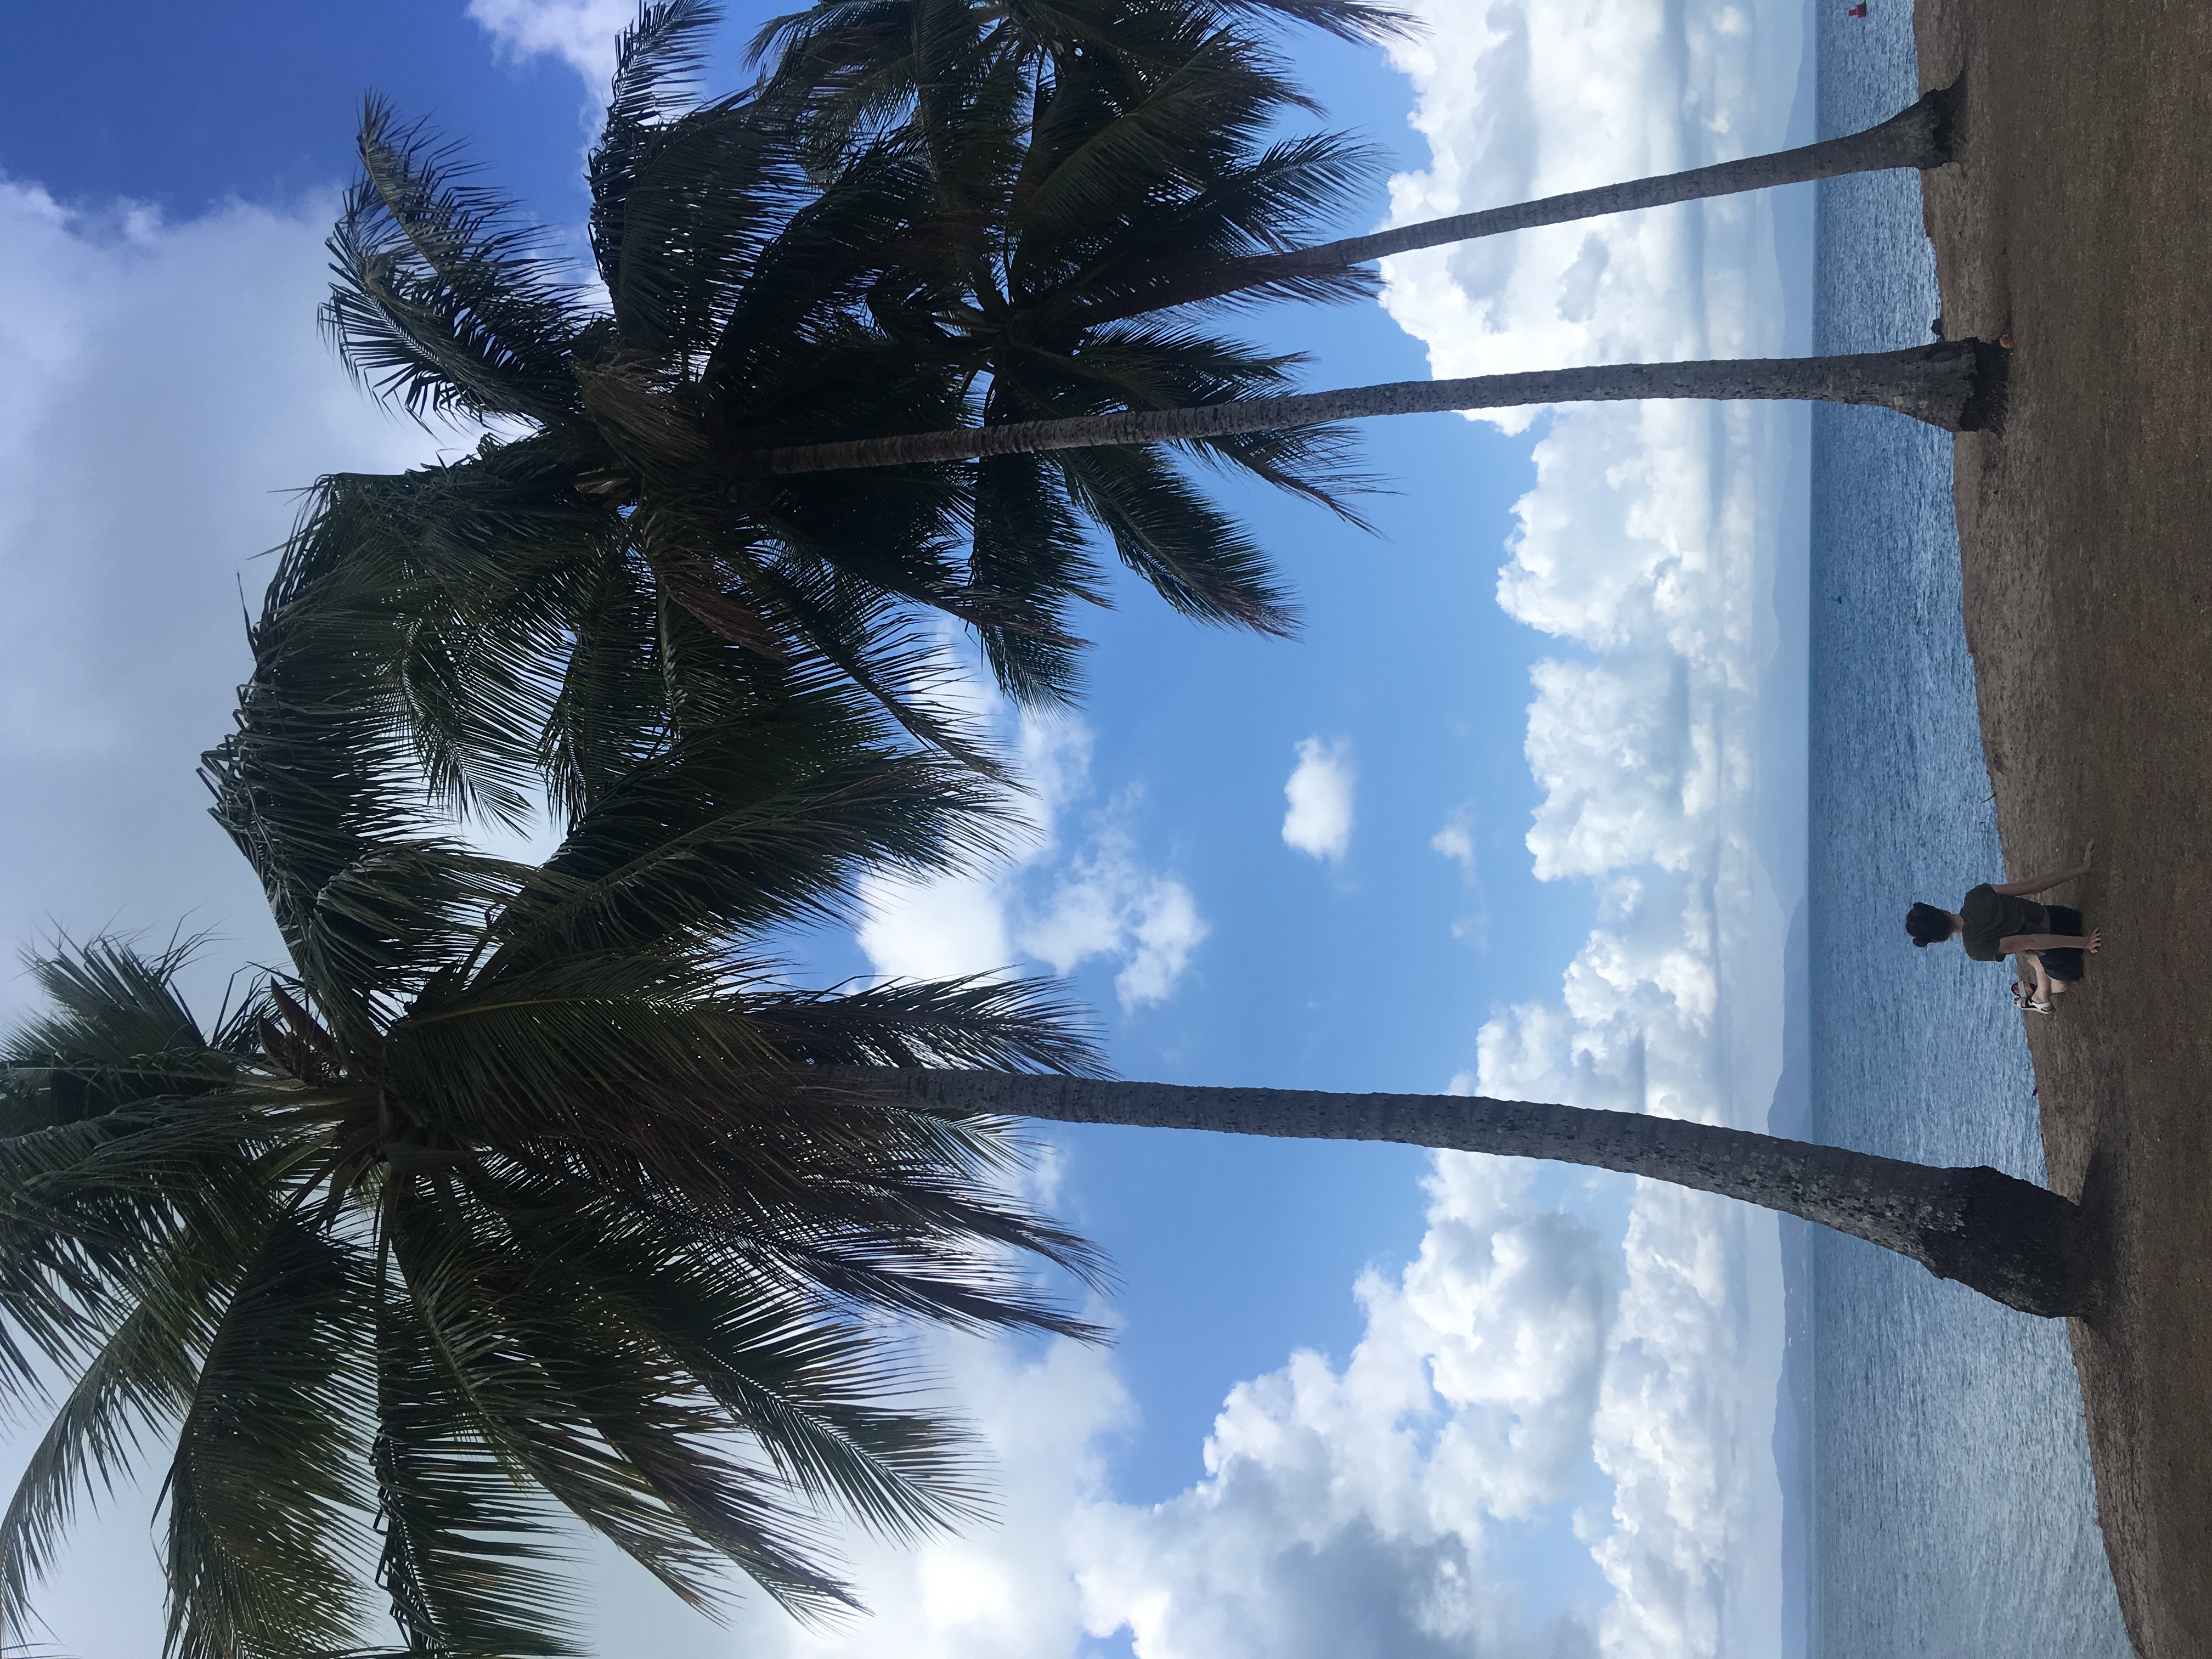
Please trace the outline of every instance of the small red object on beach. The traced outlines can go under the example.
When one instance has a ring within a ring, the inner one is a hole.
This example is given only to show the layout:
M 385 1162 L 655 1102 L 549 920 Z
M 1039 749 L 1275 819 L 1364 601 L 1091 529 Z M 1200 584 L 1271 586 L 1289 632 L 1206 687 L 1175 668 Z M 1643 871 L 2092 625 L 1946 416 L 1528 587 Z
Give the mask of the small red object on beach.
M 1845 15 L 1856 18 L 1865 18 L 1868 15 L 1868 5 L 1865 0 L 1860 0 L 1860 3 L 1855 4 L 1848 9 Z

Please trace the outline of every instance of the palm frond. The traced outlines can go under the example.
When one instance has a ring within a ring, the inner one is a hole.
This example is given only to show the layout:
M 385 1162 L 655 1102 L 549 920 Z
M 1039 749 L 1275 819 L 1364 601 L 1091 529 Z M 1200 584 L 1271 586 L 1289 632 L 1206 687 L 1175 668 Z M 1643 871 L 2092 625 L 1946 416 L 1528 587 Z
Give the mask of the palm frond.
M 1000 809 L 995 794 L 957 764 L 884 746 L 874 724 L 818 702 L 735 730 L 713 726 L 683 737 L 664 755 L 638 764 L 589 810 L 498 922 L 501 954 L 483 982 L 498 984 L 501 964 L 541 959 L 549 949 L 592 952 L 653 946 L 674 950 L 726 940 L 799 921 L 849 916 L 854 881 L 862 870 L 890 867 L 938 873 L 986 859 Z
M 384 1540 L 376 1576 L 412 1651 L 450 1655 L 499 1654 L 530 1659 L 581 1653 L 572 1635 L 578 1609 L 570 1577 L 548 1568 L 563 1557 L 545 1541 L 548 1512 L 442 1379 L 416 1310 L 401 1291 L 387 1283 L 377 1291 L 377 1431 L 372 1453 Z
M 849 1594 L 832 1578 L 811 1568 L 778 1536 L 788 1521 L 710 1446 L 711 1418 L 683 1393 L 665 1358 L 629 1344 L 594 1342 L 592 1316 L 550 1290 L 563 1277 L 498 1242 L 498 1229 L 468 1220 L 477 1205 L 457 1182 L 416 1177 L 396 1186 L 384 1209 L 386 1233 L 441 1381 L 471 1414 L 476 1430 L 507 1461 L 699 1610 L 716 1613 L 724 1607 L 717 1564 L 732 1560 L 779 1600 L 800 1610 L 849 1604 Z
M 574 343 L 589 317 L 544 252 L 544 232 L 521 220 L 509 201 L 467 180 L 471 169 L 422 125 L 401 125 L 389 105 L 374 97 L 364 103 L 357 143 L 363 176 L 350 190 L 329 244 L 335 283 L 322 319 L 348 368 L 363 385 L 418 416 L 452 411 L 477 417 L 509 416 L 541 421 L 556 418 L 574 404 L 568 366 Z
M 353 1565 L 366 1555 L 374 1504 L 363 1478 L 363 1429 L 373 1398 L 370 1378 L 371 1331 L 362 1318 L 367 1268 L 358 1251 L 289 1216 L 279 1220 L 224 1311 L 202 1364 L 165 1483 L 165 1565 L 171 1596 L 166 1650 L 176 1659 L 225 1659 L 240 1653 L 309 1650 L 350 1646 L 364 1608 Z
M 1060 461 L 1073 496 L 1083 511 L 1106 528 L 1122 562 L 1146 580 L 1174 609 L 1196 620 L 1285 636 L 1296 630 L 1296 614 L 1264 551 L 1243 528 L 1209 503 L 1153 450 L 1132 447 L 1067 451 Z
M 243 1042 L 244 1009 L 212 1038 L 205 1036 L 175 988 L 175 975 L 204 941 L 198 936 L 179 938 L 150 958 L 124 940 L 97 937 L 79 945 L 64 936 L 46 953 L 27 956 L 25 967 L 53 1007 L 0 1039 L 0 1137 L 98 1116 L 126 1105 L 203 1095 L 228 1087 L 236 1078 Z
M 0 1524 L 0 1646 L 15 1642 L 30 1624 L 30 1596 L 53 1562 L 82 1504 L 95 1502 L 130 1474 L 145 1437 L 173 1427 L 188 1409 L 206 1348 L 227 1301 L 260 1242 L 260 1236 L 226 1239 L 186 1227 L 164 1254 L 157 1283 L 137 1285 L 137 1298 L 63 1398 L 27 1463 Z
M 234 1250 L 265 1224 L 267 1194 L 254 1166 L 276 1133 L 251 1103 L 217 1096 L 179 1105 L 150 1103 L 0 1139 L 0 1391 L 12 1404 L 41 1393 L 40 1369 L 33 1354 L 68 1373 L 106 1343 L 135 1304 L 167 1295 L 179 1249 Z

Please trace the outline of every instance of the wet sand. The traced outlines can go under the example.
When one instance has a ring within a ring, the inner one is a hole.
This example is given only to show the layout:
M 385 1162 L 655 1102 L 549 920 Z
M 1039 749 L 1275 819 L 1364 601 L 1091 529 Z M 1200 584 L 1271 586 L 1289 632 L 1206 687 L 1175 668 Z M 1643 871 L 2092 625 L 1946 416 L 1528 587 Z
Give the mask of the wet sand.
M 2051 1182 L 2084 1201 L 2106 1231 L 2106 1282 L 2095 1315 L 2071 1324 L 2107 1552 L 2136 1647 L 2148 1659 L 2212 1656 L 2212 977 L 2203 968 L 2212 924 L 2212 3 L 2059 0 L 2027 9 L 1991 0 L 1921 0 L 1916 19 L 1923 88 L 1966 77 L 1958 162 L 1923 178 L 1950 337 L 2010 337 L 2015 351 L 2004 430 L 1960 438 L 1954 461 L 1967 639 L 1977 665 L 1982 726 L 2009 876 L 2073 862 L 2094 836 L 2097 869 L 2051 896 L 2081 907 L 2106 947 L 2057 1018 L 2029 1021 Z

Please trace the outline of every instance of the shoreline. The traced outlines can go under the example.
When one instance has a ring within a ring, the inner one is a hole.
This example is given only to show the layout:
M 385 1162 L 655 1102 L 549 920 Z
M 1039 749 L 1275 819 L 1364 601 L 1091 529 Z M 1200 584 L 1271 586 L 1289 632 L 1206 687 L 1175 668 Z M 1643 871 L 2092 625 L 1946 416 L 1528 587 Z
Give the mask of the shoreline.
M 2081 907 L 2106 945 L 2062 1017 L 2028 1025 L 2051 1184 L 2081 1200 L 2105 1232 L 2106 1274 L 2094 1316 L 2069 1322 L 2106 1551 L 2131 1640 L 2146 1659 L 2212 1655 L 2212 1000 L 2185 919 L 2212 915 L 2212 8 L 2141 0 L 2061 0 L 2027 16 L 1990 0 L 1920 0 L 1914 19 L 1923 89 L 1965 76 L 1958 161 L 1922 178 L 1924 216 L 1936 254 L 1947 337 L 2011 337 L 2014 349 L 2005 430 L 1960 436 L 1954 457 L 1966 639 L 1976 664 L 1982 732 L 2009 875 L 2069 860 L 2094 836 L 2098 868 L 2057 899 Z

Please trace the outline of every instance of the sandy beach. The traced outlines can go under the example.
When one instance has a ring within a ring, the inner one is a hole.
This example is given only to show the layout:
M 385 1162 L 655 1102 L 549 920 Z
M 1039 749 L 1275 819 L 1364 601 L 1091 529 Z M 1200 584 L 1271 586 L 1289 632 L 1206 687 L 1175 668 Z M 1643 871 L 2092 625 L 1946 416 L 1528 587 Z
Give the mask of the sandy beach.
M 1966 78 L 1958 162 L 1923 178 L 1926 220 L 1937 254 L 1947 335 L 2010 339 L 2015 350 L 2005 429 L 1959 439 L 1954 462 L 1967 639 L 1977 665 L 1982 730 L 2010 876 L 2071 862 L 2094 836 L 2097 869 L 2052 897 L 2081 906 L 2106 946 L 2057 1018 L 2029 1021 L 2051 1182 L 2084 1201 L 2105 1230 L 2108 1278 L 2098 1313 L 2071 1325 L 2107 1551 L 2136 1648 L 2148 1659 L 2212 1655 L 2212 987 L 2197 921 L 2212 917 L 2212 8 L 2197 0 L 2061 0 L 2027 9 L 1989 0 L 1920 0 L 1916 21 L 1923 88 Z

